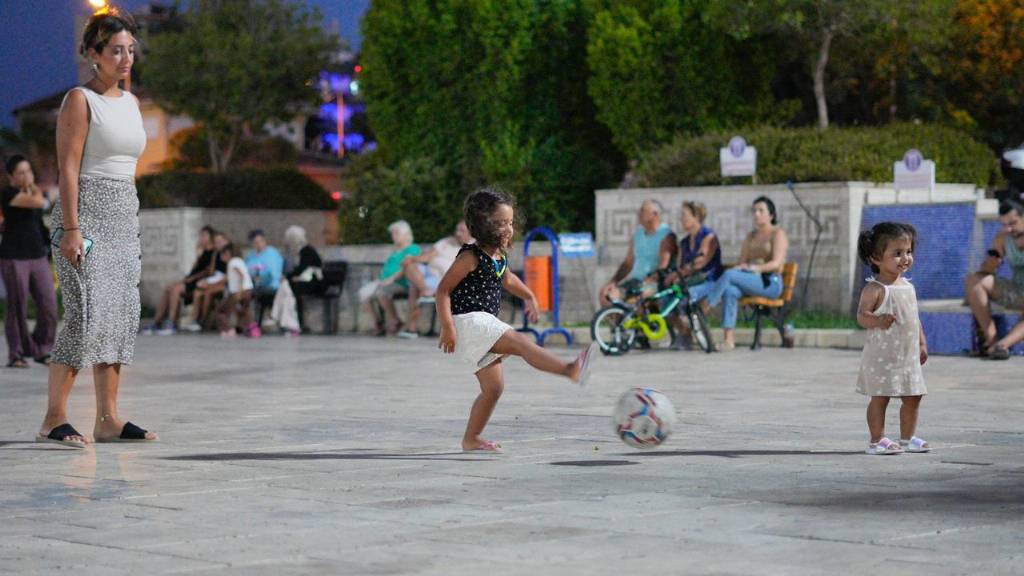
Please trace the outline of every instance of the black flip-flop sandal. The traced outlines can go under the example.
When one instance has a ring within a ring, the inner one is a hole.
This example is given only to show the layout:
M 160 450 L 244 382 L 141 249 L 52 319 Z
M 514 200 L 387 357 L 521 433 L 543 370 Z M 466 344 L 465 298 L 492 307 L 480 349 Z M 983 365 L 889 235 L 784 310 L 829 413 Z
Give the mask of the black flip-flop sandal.
M 994 360 L 1008 360 L 1010 356 L 1009 350 L 1002 346 L 994 345 L 988 350 L 987 354 L 989 359 Z
M 67 439 L 74 436 L 85 437 L 75 429 L 69 423 L 65 423 L 53 428 L 47 435 L 38 434 L 36 438 L 36 442 L 45 443 L 53 443 L 76 448 L 83 449 L 86 447 L 86 443 L 81 441 Z
M 25 369 L 30 367 L 29 363 L 22 358 L 18 358 L 10 361 L 7 365 L 8 368 L 12 368 Z
M 51 364 L 51 355 L 46 353 L 46 355 L 33 359 L 37 363 L 48 366 Z
M 140 442 L 155 442 L 157 439 L 147 439 L 146 435 L 148 431 L 137 426 L 130 422 L 126 422 L 122 429 L 121 434 L 117 437 L 103 439 L 97 438 L 94 440 L 98 443 Z

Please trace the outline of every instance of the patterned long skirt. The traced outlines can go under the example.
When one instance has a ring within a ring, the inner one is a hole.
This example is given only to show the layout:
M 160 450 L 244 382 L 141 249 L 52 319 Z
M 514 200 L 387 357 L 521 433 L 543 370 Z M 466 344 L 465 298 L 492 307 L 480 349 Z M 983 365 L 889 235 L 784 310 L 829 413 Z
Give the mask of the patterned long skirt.
M 139 203 L 134 181 L 85 176 L 79 179 L 79 224 L 83 236 L 92 240 L 93 246 L 81 265 L 76 265 L 68 261 L 55 249 L 54 253 L 65 311 L 65 323 L 58 335 L 52 355 L 52 361 L 78 369 L 98 364 L 130 364 L 133 358 L 140 313 L 141 250 L 138 217 Z M 63 225 L 63 213 L 59 202 L 53 210 L 53 229 Z

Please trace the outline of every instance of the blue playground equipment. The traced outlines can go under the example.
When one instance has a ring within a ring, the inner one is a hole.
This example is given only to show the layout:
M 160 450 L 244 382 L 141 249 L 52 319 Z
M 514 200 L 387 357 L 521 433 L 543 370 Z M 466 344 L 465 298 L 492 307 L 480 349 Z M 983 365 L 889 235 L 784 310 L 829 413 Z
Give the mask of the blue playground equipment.
M 527 233 L 524 242 L 524 259 L 529 256 L 530 244 L 534 237 L 539 236 L 550 242 L 552 248 L 551 261 L 551 296 L 552 300 L 551 311 L 554 326 L 546 329 L 541 332 L 529 326 L 529 321 L 524 309 L 523 320 L 523 326 L 517 331 L 531 333 L 540 347 L 544 345 L 547 337 L 553 334 L 560 334 L 564 336 L 568 345 L 574 344 L 572 334 L 566 329 L 560 326 L 559 311 L 559 276 L 558 259 L 560 247 L 557 235 L 548 227 L 537 227 Z

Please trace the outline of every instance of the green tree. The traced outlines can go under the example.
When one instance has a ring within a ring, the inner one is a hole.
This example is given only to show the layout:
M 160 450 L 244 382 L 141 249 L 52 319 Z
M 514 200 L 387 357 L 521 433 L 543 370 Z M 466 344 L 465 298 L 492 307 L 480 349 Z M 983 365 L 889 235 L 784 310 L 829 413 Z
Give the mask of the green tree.
M 946 71 L 951 79 L 951 101 L 957 107 L 956 116 L 966 124 L 976 127 L 990 145 L 1000 148 L 1021 143 L 1024 138 L 1024 116 L 1021 112 L 1024 107 L 1024 5 L 1018 0 L 993 0 L 986 2 L 958 0 L 953 29 L 954 40 L 946 58 Z
M 677 133 L 694 133 L 764 120 L 786 120 L 793 107 L 790 103 L 777 108 L 772 96 L 770 83 L 775 72 L 775 54 L 785 51 L 781 43 L 766 34 L 735 34 L 728 19 L 715 17 L 717 0 L 626 0 L 621 2 L 593 3 L 595 12 L 588 42 L 588 63 L 592 73 L 588 89 L 598 107 L 598 118 L 610 128 L 620 149 L 633 157 L 643 150 L 668 141 Z
M 732 34 L 738 38 L 767 33 L 782 39 L 796 48 L 798 62 L 809 70 L 818 126 L 821 130 L 828 128 L 830 122 L 827 73 L 829 69 L 834 42 L 844 39 L 855 39 L 888 19 L 899 3 L 886 0 L 861 0 L 854 2 L 842 0 L 715 0 L 709 4 L 709 19 L 727 24 Z
M 502 184 L 516 195 L 529 224 L 545 224 L 557 228 L 584 227 L 592 222 L 592 189 L 613 184 L 622 171 L 623 157 L 608 145 L 610 134 L 595 118 L 595 108 L 587 93 L 586 39 L 587 15 L 581 0 L 437 0 L 431 3 L 396 0 L 376 0 L 365 15 L 361 86 L 366 97 L 368 117 L 378 139 L 382 163 L 400 175 L 399 163 L 429 161 L 456 175 L 457 194 L 447 199 L 446 211 L 458 213 L 463 193 L 487 181 Z M 416 228 L 418 214 L 403 214 Z
M 171 112 L 186 114 L 204 126 L 206 130 L 211 170 L 221 172 L 228 168 L 241 138 L 247 133 L 259 132 L 267 122 L 287 120 L 316 103 L 317 93 L 311 87 L 319 72 L 328 66 L 340 47 L 340 39 L 324 29 L 319 11 L 306 9 L 302 3 L 292 0 L 194 0 L 185 14 L 183 28 L 155 34 L 147 40 L 147 52 L 141 75 L 144 85 L 152 89 L 158 101 Z

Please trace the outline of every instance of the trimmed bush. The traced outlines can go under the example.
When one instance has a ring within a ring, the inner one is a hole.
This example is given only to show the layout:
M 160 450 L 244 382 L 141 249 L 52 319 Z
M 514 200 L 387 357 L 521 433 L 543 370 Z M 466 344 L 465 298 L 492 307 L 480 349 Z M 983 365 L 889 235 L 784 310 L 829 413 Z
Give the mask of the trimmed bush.
M 679 136 L 672 142 L 642 155 L 637 170 L 638 185 L 648 187 L 726 184 L 741 180 L 720 177 L 719 152 L 736 133 L 742 135 L 758 152 L 757 181 L 761 183 L 848 181 L 892 182 L 892 164 L 911 148 L 918 148 L 925 158 L 936 161 L 936 181 L 942 183 L 969 183 L 981 186 L 994 185 L 997 181 L 996 160 L 989 148 L 969 135 L 954 129 L 936 125 L 892 124 L 879 127 L 833 127 L 823 131 L 813 128 L 783 128 L 767 127 L 711 132 L 697 137 Z
M 324 210 L 335 210 L 336 204 L 322 187 L 297 170 L 283 168 L 263 170 L 237 170 L 219 174 L 177 171 L 148 175 L 137 180 L 141 208 L 191 207 L 212 208 L 299 209 Z

